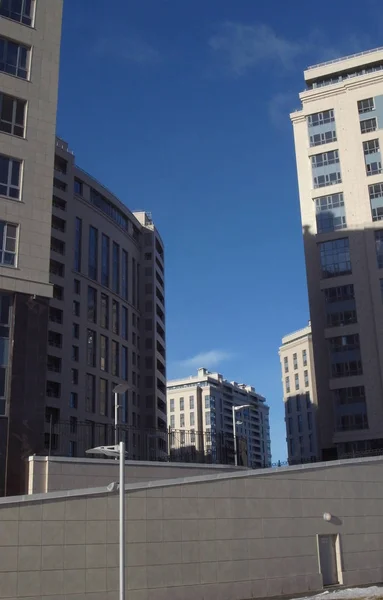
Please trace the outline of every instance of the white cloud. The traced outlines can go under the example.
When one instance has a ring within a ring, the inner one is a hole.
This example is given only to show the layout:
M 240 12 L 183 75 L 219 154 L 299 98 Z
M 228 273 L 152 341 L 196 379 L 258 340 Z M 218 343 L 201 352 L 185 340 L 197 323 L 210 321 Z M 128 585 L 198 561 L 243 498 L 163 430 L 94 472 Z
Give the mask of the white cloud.
M 245 25 L 240 23 L 227 22 L 220 25 L 216 34 L 209 39 L 209 46 L 214 52 L 223 56 L 229 70 L 236 75 L 241 75 L 260 64 L 269 63 L 275 63 L 287 69 L 292 68 L 294 61 L 304 50 L 301 44 L 278 35 L 269 26 L 262 24 Z
M 93 49 L 95 54 L 103 58 L 111 57 L 116 60 L 143 65 L 144 64 L 155 64 L 161 61 L 159 51 L 135 34 L 127 34 L 118 36 L 104 36 L 99 38 L 95 44 Z
M 200 353 L 196 355 L 185 360 L 180 361 L 178 364 L 182 367 L 197 369 L 202 367 L 211 368 L 216 366 L 222 362 L 229 360 L 233 357 L 232 353 L 220 350 L 212 350 Z

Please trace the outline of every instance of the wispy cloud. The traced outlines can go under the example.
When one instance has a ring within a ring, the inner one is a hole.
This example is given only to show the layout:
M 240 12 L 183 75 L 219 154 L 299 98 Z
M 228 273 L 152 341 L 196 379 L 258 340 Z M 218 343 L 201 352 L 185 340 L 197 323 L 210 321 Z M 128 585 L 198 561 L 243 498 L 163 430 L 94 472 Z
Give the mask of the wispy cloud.
M 292 67 L 296 58 L 303 50 L 301 44 L 278 35 L 273 29 L 264 24 L 256 24 L 250 25 L 232 22 L 226 22 L 218 26 L 217 31 L 209 40 L 209 46 L 216 55 L 222 56 L 229 70 L 236 75 L 242 75 L 259 64 L 270 63 L 278 64 L 288 69 Z
M 126 33 L 128 34 L 114 36 L 110 35 L 101 36 L 94 45 L 93 49 L 93 53 L 99 57 L 108 58 L 112 57 L 115 60 L 142 65 L 157 64 L 162 60 L 159 51 L 137 35 Z
M 215 57 L 220 60 L 226 71 L 235 76 L 241 76 L 254 69 L 261 66 L 276 67 L 279 73 L 288 72 L 297 68 L 297 62 L 305 60 L 306 66 L 311 62 L 319 62 L 357 52 L 372 46 L 369 36 L 356 34 L 351 32 L 345 37 L 337 39 L 335 44 L 322 32 L 318 30 L 313 30 L 304 38 L 300 40 L 292 40 L 279 34 L 267 25 L 262 23 L 246 24 L 228 21 L 217 26 L 215 34 L 208 41 L 209 46 Z
M 203 367 L 210 368 L 214 367 L 224 361 L 230 360 L 234 356 L 233 353 L 228 352 L 220 350 L 212 350 L 200 353 L 196 355 L 185 360 L 183 360 L 178 363 L 180 367 L 192 368 L 194 369 Z

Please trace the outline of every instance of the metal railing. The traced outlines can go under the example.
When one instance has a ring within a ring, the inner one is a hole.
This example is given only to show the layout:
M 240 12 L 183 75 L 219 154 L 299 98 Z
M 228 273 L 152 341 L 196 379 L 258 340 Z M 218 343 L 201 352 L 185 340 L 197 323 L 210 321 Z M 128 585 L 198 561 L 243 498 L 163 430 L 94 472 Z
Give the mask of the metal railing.
M 306 71 L 307 70 L 311 70 L 320 67 L 322 67 L 340 62 L 346 60 L 359 57 L 360 56 L 368 55 L 369 54 L 380 51 L 383 51 L 383 47 L 379 47 L 377 48 L 364 51 L 363 51 L 346 56 L 334 59 L 320 63 L 307 67 Z

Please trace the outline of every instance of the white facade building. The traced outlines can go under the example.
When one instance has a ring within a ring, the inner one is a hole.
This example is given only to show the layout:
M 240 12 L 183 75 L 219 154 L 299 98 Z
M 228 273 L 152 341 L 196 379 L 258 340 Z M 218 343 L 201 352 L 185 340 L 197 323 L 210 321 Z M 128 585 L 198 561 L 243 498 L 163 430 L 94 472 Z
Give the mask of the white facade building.
M 294 131 L 302 224 L 303 229 L 318 401 L 318 438 L 321 458 L 326 459 L 346 455 L 351 452 L 383 448 L 383 223 L 383 180 L 381 150 L 383 143 L 383 48 L 309 67 L 304 73 L 307 89 L 299 95 L 303 107 L 291 115 Z
M 269 466 L 271 461 L 269 415 L 269 408 L 264 397 L 256 393 L 253 387 L 225 380 L 221 374 L 209 372 L 206 368 L 200 368 L 195 376 L 168 381 L 167 386 L 167 403 L 168 425 L 172 433 L 169 451 L 178 451 L 182 453 L 183 448 L 211 456 L 212 462 L 234 462 L 233 445 L 233 430 L 232 407 L 249 403 L 250 407 L 237 412 L 237 428 L 239 464 L 255 467 Z

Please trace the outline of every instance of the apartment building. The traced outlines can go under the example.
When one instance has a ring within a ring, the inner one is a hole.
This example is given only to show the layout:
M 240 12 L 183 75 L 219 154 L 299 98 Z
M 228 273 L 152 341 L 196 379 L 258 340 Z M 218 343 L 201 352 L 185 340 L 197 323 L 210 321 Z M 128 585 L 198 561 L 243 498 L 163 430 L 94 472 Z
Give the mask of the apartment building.
M 289 463 L 293 464 L 314 461 L 318 458 L 316 423 L 317 399 L 311 327 L 310 322 L 307 327 L 294 332 L 282 338 L 282 344 L 279 350 L 282 374 L 283 396 L 285 415 L 288 455 Z
M 291 115 L 294 132 L 312 332 L 313 352 L 316 372 L 318 440 L 320 456 L 325 459 L 383 447 L 383 225 L 383 178 L 380 146 L 383 142 L 383 47 L 310 67 L 303 73 L 307 88 L 299 95 L 303 107 Z
M 52 190 L 62 13 L 62 0 L 7 0 L 0 3 L 0 267 L 0 344 L 1 348 L 0 383 L 0 494 L 4 493 L 8 481 L 7 493 L 17 492 L 20 475 L 20 458 L 37 449 L 39 436 L 44 426 L 46 357 L 47 347 L 48 304 L 52 292 L 49 270 L 51 235 Z
M 239 464 L 252 467 L 262 467 L 271 465 L 270 429 L 269 424 L 269 408 L 264 397 L 256 393 L 253 387 L 235 382 L 228 382 L 220 373 L 213 373 L 204 368 L 199 368 L 196 375 L 167 382 L 167 403 L 168 425 L 171 431 L 169 451 L 182 454 L 182 449 L 211 456 L 211 462 L 234 462 L 233 425 L 232 406 L 249 405 L 250 407 L 237 412 L 236 434 L 238 438 L 238 446 Z

